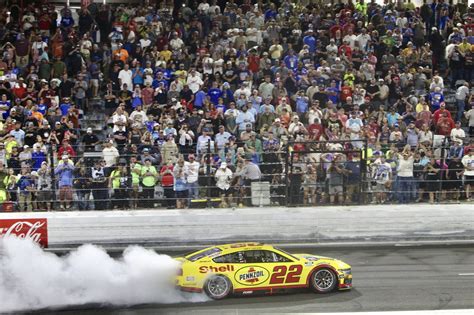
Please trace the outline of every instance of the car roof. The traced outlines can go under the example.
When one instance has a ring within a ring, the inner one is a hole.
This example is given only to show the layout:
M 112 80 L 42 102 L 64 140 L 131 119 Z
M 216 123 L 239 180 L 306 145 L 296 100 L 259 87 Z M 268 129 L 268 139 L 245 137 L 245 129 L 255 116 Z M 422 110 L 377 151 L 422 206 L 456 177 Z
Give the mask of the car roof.
M 242 243 L 235 243 L 225 244 L 214 246 L 224 251 L 240 249 L 273 249 L 273 246 L 271 245 L 254 242 L 246 242 Z

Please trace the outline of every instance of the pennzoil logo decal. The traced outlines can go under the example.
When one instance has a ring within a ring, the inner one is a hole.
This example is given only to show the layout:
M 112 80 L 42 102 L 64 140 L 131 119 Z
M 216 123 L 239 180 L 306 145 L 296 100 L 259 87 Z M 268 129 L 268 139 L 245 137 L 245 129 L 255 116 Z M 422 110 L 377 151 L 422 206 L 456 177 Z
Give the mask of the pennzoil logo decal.
M 254 286 L 259 285 L 265 282 L 269 278 L 269 274 L 268 270 L 262 267 L 258 266 L 249 266 L 239 269 L 235 274 L 235 280 L 239 283 L 243 285 L 250 286 Z

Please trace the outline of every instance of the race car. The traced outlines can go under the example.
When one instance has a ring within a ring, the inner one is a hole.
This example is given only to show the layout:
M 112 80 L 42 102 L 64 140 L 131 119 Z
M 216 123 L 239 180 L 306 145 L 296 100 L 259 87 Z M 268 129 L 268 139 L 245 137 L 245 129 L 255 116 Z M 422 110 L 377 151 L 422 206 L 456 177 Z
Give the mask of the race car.
M 343 290 L 352 288 L 352 279 L 351 266 L 337 259 L 307 254 L 291 254 L 274 246 L 257 243 L 237 243 L 210 247 L 192 253 L 182 257 L 175 258 L 181 263 L 176 280 L 176 284 L 179 289 L 190 292 L 204 292 L 212 299 L 222 299 L 232 294 L 240 294 L 244 295 L 262 292 L 269 294 L 300 288 L 307 288 L 319 293 L 327 293 L 337 289 Z

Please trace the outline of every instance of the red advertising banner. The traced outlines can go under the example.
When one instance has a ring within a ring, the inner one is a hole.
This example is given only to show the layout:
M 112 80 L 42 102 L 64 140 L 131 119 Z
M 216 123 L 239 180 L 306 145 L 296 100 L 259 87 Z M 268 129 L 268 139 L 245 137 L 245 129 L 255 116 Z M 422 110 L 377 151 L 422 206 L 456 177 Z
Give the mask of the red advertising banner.
M 29 238 L 38 243 L 43 247 L 47 247 L 48 243 L 47 218 L 39 218 L 37 219 L 0 219 L 0 237 L 15 235 L 20 238 Z

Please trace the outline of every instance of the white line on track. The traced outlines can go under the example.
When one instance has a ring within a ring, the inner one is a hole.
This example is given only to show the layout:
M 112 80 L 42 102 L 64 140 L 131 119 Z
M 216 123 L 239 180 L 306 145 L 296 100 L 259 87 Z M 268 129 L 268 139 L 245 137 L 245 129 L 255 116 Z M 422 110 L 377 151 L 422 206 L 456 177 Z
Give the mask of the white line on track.
M 460 276 L 474 276 L 474 273 L 459 273 L 461 274 L 457 274 Z

